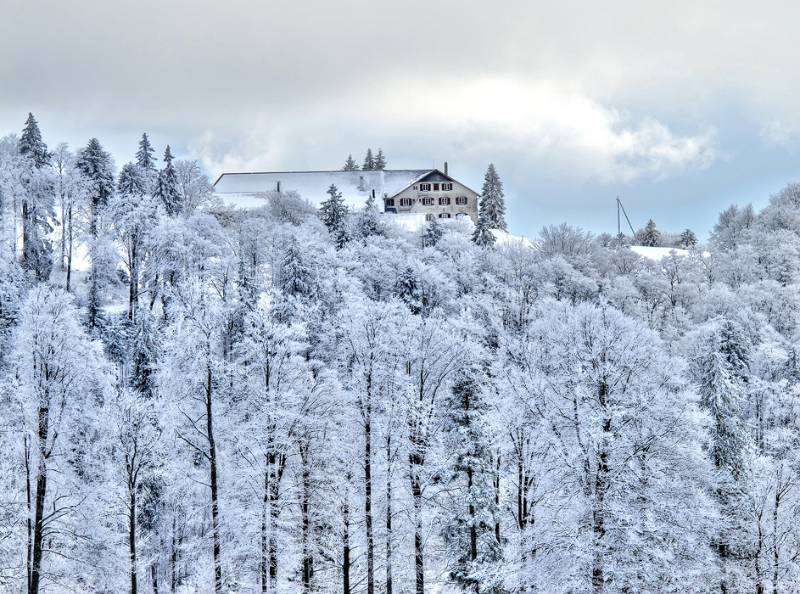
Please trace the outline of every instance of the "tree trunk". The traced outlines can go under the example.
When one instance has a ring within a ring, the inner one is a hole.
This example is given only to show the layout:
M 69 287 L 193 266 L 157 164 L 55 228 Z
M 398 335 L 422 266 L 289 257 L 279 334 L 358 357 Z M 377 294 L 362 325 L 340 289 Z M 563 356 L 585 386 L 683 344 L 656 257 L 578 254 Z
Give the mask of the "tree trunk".
M 772 571 L 772 587 L 773 594 L 779 594 L 779 577 L 780 557 L 778 531 L 778 523 L 779 509 L 781 501 L 781 493 L 780 472 L 779 472 L 775 490 L 774 506 L 772 515 L 773 531 L 773 542 L 772 546 L 773 550 Z
M 47 442 L 49 431 L 49 394 L 45 394 L 43 398 L 45 403 L 39 407 L 38 418 L 39 461 L 36 480 L 35 510 L 33 540 L 32 561 L 29 588 L 29 594 L 38 594 L 40 582 L 43 551 L 43 517 L 47 488 Z
M 26 505 L 27 509 L 26 528 L 27 533 L 26 548 L 26 582 L 28 590 L 30 589 L 32 554 L 32 513 L 33 515 L 31 496 L 31 482 L 30 459 L 30 447 L 27 434 L 24 437 L 24 453 L 26 489 Z
M 372 387 L 372 372 L 371 368 L 367 378 L 367 391 L 364 420 L 365 443 L 364 452 L 364 476 L 365 498 L 365 522 L 367 553 L 367 594 L 374 594 L 374 546 L 372 500 L 372 471 L 371 462 L 372 436 L 371 417 L 372 409 L 371 405 Z
M 385 590 L 386 594 L 393 594 L 392 557 L 393 538 L 392 515 L 393 494 L 392 481 L 392 461 L 391 434 L 387 432 L 386 443 L 387 466 L 386 487 L 386 513 L 385 518 L 386 540 L 386 571 Z
M 467 477 L 467 497 L 469 498 L 468 511 L 470 519 L 469 538 L 469 543 L 470 547 L 469 552 L 469 557 L 471 561 L 475 561 L 477 558 L 477 528 L 475 524 L 475 507 L 472 501 L 473 475 L 473 469 L 471 465 L 468 465 L 466 469 Z
M 264 472 L 264 487 L 262 499 L 261 528 L 261 543 L 259 571 L 261 584 L 261 590 L 262 594 L 266 594 L 268 590 L 268 528 L 267 519 L 269 512 L 269 466 L 267 465 Z
M 495 509 L 500 510 L 500 482 L 501 460 L 499 452 L 496 457 L 495 474 L 493 483 L 494 485 L 494 495 Z M 500 516 L 499 511 L 495 513 L 495 524 L 494 528 L 495 534 L 495 539 L 499 545 L 501 542 L 501 533 Z
M 129 493 L 128 515 L 129 521 L 129 535 L 128 533 L 129 547 L 130 579 L 130 594 L 137 594 L 137 563 L 136 540 L 136 486 L 129 483 L 128 487 Z
M 151 565 L 151 582 L 153 594 L 158 594 L 159 590 L 158 585 L 158 576 L 157 565 L 154 561 Z
M 171 543 L 170 566 L 170 592 L 174 594 L 177 587 L 177 576 L 178 546 L 176 531 L 176 517 L 175 519 L 176 510 L 173 510 Z
M 136 240 L 131 240 L 130 259 L 129 297 L 129 304 L 128 319 L 134 322 L 135 316 L 135 311 L 138 304 L 138 277 L 139 275 L 137 257 L 138 259 Z
M 594 499 L 592 513 L 593 546 L 592 569 L 592 586 L 595 593 L 603 593 L 605 580 L 604 559 L 605 511 L 604 502 L 608 487 L 609 470 L 608 463 L 608 440 L 611 430 L 611 418 L 606 410 L 607 400 L 607 387 L 605 383 L 601 383 L 598 391 L 599 403 L 604 412 L 604 416 L 598 456 L 598 466 L 595 478 Z
M 206 427 L 209 450 L 210 472 L 211 506 L 213 541 L 214 583 L 214 590 L 216 594 L 221 594 L 222 587 L 221 549 L 219 519 L 217 464 L 217 458 L 213 427 L 212 392 L 212 370 L 208 364 L 206 382 L 206 415 L 207 427 Z
M 73 238 L 74 240 L 72 221 L 73 216 L 72 211 L 72 205 L 70 204 L 68 208 L 67 220 L 68 222 L 68 239 L 66 263 L 66 273 L 65 288 L 67 292 L 70 292 L 71 282 L 72 263 L 73 251 Z
M 410 470 L 411 488 L 413 500 L 414 514 L 414 539 L 415 561 L 415 594 L 424 594 L 424 551 L 422 533 L 422 489 L 420 473 L 424 460 L 421 455 L 415 452 L 410 455 L 411 466 Z
M 311 582 L 313 570 L 313 560 L 311 555 L 310 540 L 310 493 L 311 483 L 310 472 L 307 450 L 303 454 L 301 451 L 302 471 L 302 492 L 301 507 L 302 529 L 302 583 L 303 593 L 308 594 L 311 590 Z
M 351 578 L 350 573 L 351 567 L 350 532 L 350 517 L 349 503 L 347 500 L 348 495 L 345 495 L 345 501 L 343 507 L 343 554 L 342 561 L 343 583 L 343 594 L 351 594 Z

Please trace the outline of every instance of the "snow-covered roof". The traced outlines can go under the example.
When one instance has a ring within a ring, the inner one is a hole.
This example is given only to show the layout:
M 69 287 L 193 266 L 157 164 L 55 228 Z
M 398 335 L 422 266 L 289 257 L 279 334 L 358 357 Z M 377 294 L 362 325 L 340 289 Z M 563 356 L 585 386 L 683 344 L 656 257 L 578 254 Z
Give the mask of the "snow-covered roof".
M 435 169 L 416 170 L 334 171 L 300 171 L 278 172 L 222 173 L 213 186 L 215 194 L 226 204 L 240 206 L 243 200 L 250 201 L 255 194 L 278 191 L 285 192 L 293 191 L 314 204 L 318 204 L 327 198 L 326 191 L 334 184 L 342 194 L 347 204 L 351 206 L 361 206 L 374 189 L 376 198 L 392 197 L 422 177 L 436 170 Z

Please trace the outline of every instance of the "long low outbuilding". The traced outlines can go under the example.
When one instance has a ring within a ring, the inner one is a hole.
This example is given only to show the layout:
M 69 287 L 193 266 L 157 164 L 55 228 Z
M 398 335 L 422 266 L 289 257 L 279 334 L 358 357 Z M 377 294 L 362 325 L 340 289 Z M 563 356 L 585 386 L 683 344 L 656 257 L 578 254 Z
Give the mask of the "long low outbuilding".
M 303 171 L 222 173 L 214 184 L 214 192 L 224 203 L 249 208 L 262 204 L 267 195 L 274 192 L 285 193 L 294 192 L 316 206 L 328 197 L 327 191 L 334 184 L 350 208 L 361 208 L 371 196 L 384 212 L 400 215 L 414 215 L 415 219 L 422 217 L 426 220 L 455 218 L 466 215 L 476 222 L 478 209 L 478 194 L 449 175 L 445 164 L 444 170 L 433 169 L 329 171 Z

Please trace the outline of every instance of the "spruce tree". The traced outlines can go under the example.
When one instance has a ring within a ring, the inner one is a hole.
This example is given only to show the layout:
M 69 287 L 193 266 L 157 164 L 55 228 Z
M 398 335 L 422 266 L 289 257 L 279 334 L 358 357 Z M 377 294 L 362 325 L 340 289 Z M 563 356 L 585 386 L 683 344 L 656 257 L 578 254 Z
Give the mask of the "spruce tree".
M 148 137 L 147 133 L 143 133 L 139 143 L 139 148 L 136 154 L 136 164 L 144 170 L 150 170 L 155 171 L 155 156 L 154 158 L 155 151 Z
M 387 164 L 385 157 L 381 149 L 379 149 L 374 161 L 374 170 L 383 170 L 386 168 Z
M 497 173 L 494 165 L 490 164 L 485 175 L 479 207 L 479 213 L 484 216 L 485 222 L 488 229 L 497 229 L 506 231 L 507 227 L 505 219 L 505 205 L 503 187 L 502 183 Z
M 40 168 L 46 165 L 50 162 L 50 155 L 47 146 L 44 142 L 37 121 L 31 112 L 29 114 L 18 142 L 18 150 L 20 154 L 28 156 L 32 159 L 36 168 Z
M 366 154 L 363 165 L 361 170 L 370 171 L 375 169 L 375 160 L 371 148 L 368 148 Z
M 359 168 L 357 164 L 354 160 L 351 153 L 349 154 L 343 168 L 343 171 L 357 171 Z
M 443 235 L 443 230 L 438 218 L 434 218 L 429 223 L 424 232 L 422 239 L 423 247 L 432 247 L 436 245 Z
M 685 249 L 689 249 L 697 245 L 698 241 L 696 235 L 692 230 L 687 228 L 681 233 L 680 238 L 680 246 Z
M 660 234 L 656 227 L 656 223 L 651 218 L 642 233 L 642 245 L 650 247 L 658 247 L 660 243 Z
M 347 240 L 346 229 L 346 218 L 348 210 L 345 204 L 341 193 L 333 183 L 327 191 L 330 197 L 321 203 L 320 214 L 323 222 L 334 239 L 337 248 L 341 248 Z
M 447 481 L 452 496 L 441 532 L 454 561 L 450 570 L 451 577 L 464 591 L 493 592 L 495 588 L 492 566 L 501 559 L 501 544 L 497 541 L 494 531 L 496 513 L 493 465 L 486 423 L 489 408 L 472 370 L 466 370 L 459 373 L 444 403 L 444 443 L 450 455 L 449 474 Z
M 30 173 L 24 178 L 25 191 L 21 201 L 22 235 L 22 267 L 33 274 L 38 281 L 44 281 L 49 278 L 52 267 L 52 246 L 48 236 L 52 229 L 49 222 L 53 215 L 53 187 L 45 171 L 41 170 L 50 162 L 50 155 L 35 118 L 30 112 L 17 145 L 18 153 L 29 158 Z
M 173 158 L 169 145 L 166 146 L 164 157 L 165 166 L 159 173 L 156 183 L 155 196 L 161 200 L 167 213 L 172 216 L 178 214 L 181 210 L 181 201 L 176 172 L 172 162 Z
M 494 245 L 496 239 L 487 222 L 487 215 L 483 212 L 479 212 L 478 221 L 475 227 L 472 237 L 473 242 L 482 247 L 489 247 Z
M 379 234 L 381 230 L 380 217 L 380 213 L 376 203 L 376 200 L 370 191 L 364 209 L 359 215 L 357 221 L 359 234 L 364 238 Z
M 97 221 L 100 211 L 108 202 L 114 191 L 113 163 L 110 155 L 105 151 L 100 143 L 96 138 L 92 138 L 84 149 L 79 152 L 77 163 L 78 167 L 89 181 L 90 185 L 90 232 L 93 238 L 97 236 Z
M 147 184 L 144 171 L 137 165 L 133 163 L 128 163 L 123 166 L 118 178 L 117 187 L 119 193 L 134 196 L 144 196 L 147 192 Z

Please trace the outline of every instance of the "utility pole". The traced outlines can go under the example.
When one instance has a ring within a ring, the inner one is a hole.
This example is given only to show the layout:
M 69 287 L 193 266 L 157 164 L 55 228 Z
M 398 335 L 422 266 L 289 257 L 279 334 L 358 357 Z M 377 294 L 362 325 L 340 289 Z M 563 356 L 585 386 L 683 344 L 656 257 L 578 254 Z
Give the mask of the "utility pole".
M 620 210 L 625 218 L 631 231 L 632 235 L 635 235 L 635 231 L 628 216 L 622 203 L 618 195 L 616 199 L 617 207 L 617 214 L 618 232 L 618 236 L 621 235 L 621 227 Z

